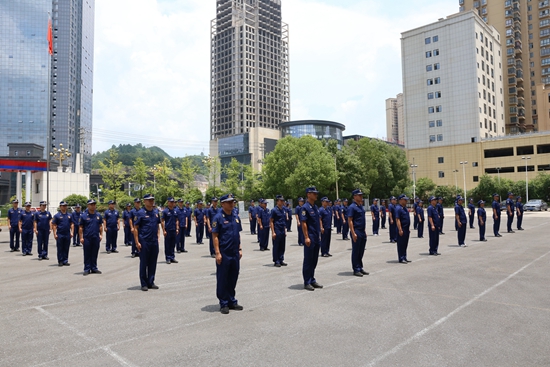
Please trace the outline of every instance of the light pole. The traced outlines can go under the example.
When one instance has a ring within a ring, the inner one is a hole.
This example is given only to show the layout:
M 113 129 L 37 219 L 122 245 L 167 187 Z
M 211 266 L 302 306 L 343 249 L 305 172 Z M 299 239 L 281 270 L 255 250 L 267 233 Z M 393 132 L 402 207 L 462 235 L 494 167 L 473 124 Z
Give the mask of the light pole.
M 337 161 L 336 154 L 334 157 L 335 166 L 336 182 L 336 199 L 339 200 L 339 196 L 338 179 Z
M 457 173 L 460 171 L 456 169 L 454 170 L 453 170 L 455 181 L 455 198 L 456 196 L 458 191 L 457 178 Z
M 522 157 L 522 160 L 525 160 L 525 166 L 526 184 L 526 202 L 530 201 L 529 200 L 528 187 L 528 176 L 527 163 L 531 158 L 530 156 Z
M 463 175 L 464 191 L 464 200 L 466 200 L 466 187 L 465 170 L 465 166 L 468 162 L 469 161 L 464 161 L 459 163 L 462 165 L 463 171 Z
M 416 196 L 416 174 L 415 169 L 419 166 L 415 164 L 411 164 L 410 167 L 412 168 L 413 184 L 413 200 L 415 200 Z
M 62 165 L 64 160 L 68 159 L 72 154 L 65 148 L 63 148 L 63 144 L 59 144 L 60 148 L 61 149 L 53 148 L 53 152 L 50 152 L 50 157 L 59 162 L 59 166 L 62 170 Z

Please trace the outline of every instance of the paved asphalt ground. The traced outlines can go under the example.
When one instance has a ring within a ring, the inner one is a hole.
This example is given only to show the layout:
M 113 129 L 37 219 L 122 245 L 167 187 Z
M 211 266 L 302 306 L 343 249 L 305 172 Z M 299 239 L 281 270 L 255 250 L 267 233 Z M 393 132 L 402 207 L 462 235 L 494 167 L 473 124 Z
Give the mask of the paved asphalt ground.
M 164 264 L 161 245 L 156 281 L 161 290 L 144 292 L 139 289 L 138 260 L 130 258 L 130 248 L 119 245 L 120 254 L 105 254 L 103 241 L 98 263 L 103 275 L 82 276 L 82 247 L 70 249 L 70 267 L 57 268 L 54 240 L 50 244 L 50 261 L 43 261 L 9 252 L 8 234 L 5 228 L 0 234 L 0 366 L 373 366 L 550 366 L 550 249 L 548 237 L 550 213 L 526 213 L 523 232 L 506 235 L 504 222 L 501 239 L 489 235 L 486 243 L 477 242 L 477 230 L 467 230 L 467 248 L 458 248 L 449 210 L 441 242 L 439 257 L 428 256 L 428 239 L 411 238 L 408 258 L 414 262 L 407 265 L 397 263 L 396 246 L 388 243 L 388 230 L 382 230 L 379 237 L 369 236 L 364 267 L 372 274 L 362 278 L 352 276 L 350 262 L 351 243 L 332 233 L 332 258 L 320 258 L 316 274 L 318 280 L 326 288 L 312 292 L 303 290 L 301 271 L 303 249 L 296 245 L 297 231 L 289 233 L 286 259 L 289 267 L 273 268 L 270 252 L 260 252 L 245 222 L 242 236 L 244 250 L 236 296 L 246 310 L 220 315 L 215 292 L 214 259 L 209 257 L 208 245 L 196 245 L 193 238 L 188 238 L 187 247 L 190 253 L 176 255 L 180 264 Z

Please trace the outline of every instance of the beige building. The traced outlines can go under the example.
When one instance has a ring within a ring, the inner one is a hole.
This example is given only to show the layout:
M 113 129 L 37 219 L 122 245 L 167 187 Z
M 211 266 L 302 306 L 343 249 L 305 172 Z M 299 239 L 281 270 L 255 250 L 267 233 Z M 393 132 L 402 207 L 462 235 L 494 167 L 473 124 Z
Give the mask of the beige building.
M 485 174 L 518 181 L 526 179 L 526 164 L 528 178 L 532 179 L 541 171 L 550 171 L 550 132 L 541 132 L 516 136 L 509 136 L 485 139 L 480 142 L 459 145 L 407 150 L 407 157 L 410 162 L 415 162 L 415 173 L 417 178 L 426 177 L 431 179 L 439 186 L 447 185 L 458 186 L 460 192 L 464 191 L 464 180 L 466 185 L 466 190 L 470 190 L 476 187 L 481 176 Z
M 504 71 L 504 102 L 506 121 L 506 134 L 514 134 L 535 131 L 550 131 L 550 0 L 534 1 L 505 0 L 499 1 L 477 0 L 459 0 L 460 11 L 474 10 L 490 25 L 495 27 L 502 37 L 502 45 L 503 49 L 501 61 Z
M 405 124 L 403 110 L 403 94 L 401 93 L 394 98 L 390 98 L 386 100 L 386 113 L 387 141 L 402 145 L 404 145 Z

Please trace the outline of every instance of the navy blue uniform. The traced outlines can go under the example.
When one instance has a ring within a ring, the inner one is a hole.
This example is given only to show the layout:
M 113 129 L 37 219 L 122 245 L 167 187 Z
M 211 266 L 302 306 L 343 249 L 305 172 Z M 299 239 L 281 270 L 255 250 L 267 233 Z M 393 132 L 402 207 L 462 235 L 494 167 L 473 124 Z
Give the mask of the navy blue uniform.
M 304 246 L 304 257 L 302 273 L 303 272 L 304 285 L 316 283 L 315 275 L 315 271 L 318 261 L 320 246 L 320 214 L 317 206 L 306 202 L 301 208 L 299 212 L 300 214 L 300 221 L 306 224 L 308 233 L 308 237 L 310 240 L 310 246 Z
M 413 220 L 413 229 L 416 230 L 417 230 L 418 224 L 418 217 L 416 215 L 416 210 L 418 206 L 418 200 L 415 199 L 413 206 L 414 219 Z
M 39 258 L 48 258 L 48 248 L 49 236 L 51 231 L 51 227 L 50 223 L 52 219 L 51 213 L 47 211 L 40 211 L 36 212 L 34 217 L 37 227 L 37 252 Z
M 118 211 L 114 209 L 113 210 L 107 209 L 104 213 L 106 236 L 106 251 L 108 252 L 115 251 L 117 248 L 118 226 L 120 216 Z
M 179 231 L 176 237 L 176 250 L 180 252 L 185 251 L 185 239 L 187 231 L 187 227 L 190 226 L 190 222 L 187 222 L 188 218 L 188 214 L 191 210 L 185 207 L 181 208 L 175 208 L 176 212 L 179 223 Z
M 366 225 L 366 213 L 363 207 L 354 202 L 349 206 L 347 215 L 349 220 L 351 219 L 353 225 L 353 229 L 357 237 L 355 241 L 353 237 L 353 231 L 351 236 L 352 248 L 351 261 L 353 272 L 361 272 L 363 269 L 363 258 L 367 242 Z
M 257 223 L 256 214 L 256 207 L 254 206 L 250 206 L 248 210 L 249 214 L 250 230 L 250 234 L 252 235 L 256 234 Z
M 485 240 L 486 222 L 486 210 L 481 207 L 477 209 L 479 231 L 480 241 L 484 241 Z
M 440 229 L 440 234 L 445 234 L 443 233 L 444 217 L 445 219 L 444 213 L 444 209 L 442 204 L 437 202 L 436 207 L 440 217 L 440 224 L 441 222 Z
M 415 216 L 417 219 L 417 237 L 419 238 L 423 238 L 424 226 L 425 219 L 424 212 L 424 208 L 417 204 L 416 209 Z
M 329 255 L 330 250 L 332 223 L 333 212 L 330 207 L 325 208 L 321 207 L 319 210 L 320 217 L 323 225 L 324 233 L 321 234 L 321 255 Z
M 441 221 L 439 213 L 436 206 L 430 205 L 427 210 L 428 221 L 429 239 L 429 251 L 430 255 L 437 254 L 439 243 L 439 238 Z M 429 220 L 431 217 L 433 224 L 433 229 Z
M 198 244 L 202 244 L 203 242 L 204 230 L 204 209 L 201 209 L 197 208 L 194 210 L 194 214 L 196 222 L 196 243 Z
M 284 207 L 280 208 L 277 206 L 271 210 L 270 218 L 273 222 L 273 225 L 275 230 L 274 234 L 277 236 L 272 240 L 273 248 L 272 247 L 273 262 L 276 264 L 281 264 L 284 260 L 284 256 L 286 248 L 286 219 L 287 211 Z
M 332 208 L 332 214 L 334 218 L 334 226 L 336 227 L 337 233 L 338 234 L 340 234 L 342 229 L 343 220 L 342 219 L 342 209 L 340 205 L 334 205 Z M 327 208 L 327 210 L 331 210 L 331 208 Z
M 86 211 L 80 216 L 80 226 L 83 232 L 82 235 L 84 242 L 83 250 L 84 256 L 84 273 L 92 271 L 93 272 L 98 270 L 97 265 L 97 260 L 100 247 L 100 230 L 102 226 L 102 218 L 100 214 L 96 212 L 92 214 Z
M 381 205 L 380 208 L 380 215 L 381 229 L 386 229 L 385 224 L 386 226 L 386 207 L 385 205 Z
M 284 207 L 287 218 L 286 219 L 286 224 L 287 232 L 290 232 L 292 228 L 292 210 L 290 207 L 286 206 Z
M 304 240 L 304 236 L 302 227 L 301 222 L 301 209 L 302 207 L 298 205 L 295 209 L 295 215 L 297 215 L 298 216 L 297 221 L 298 241 L 298 245 L 303 246 L 305 241 Z
M 18 251 L 20 247 L 20 238 L 19 223 L 21 211 L 20 207 L 16 209 L 12 208 L 8 210 L 8 222 L 10 233 L 10 249 L 15 250 L 13 251 Z
M 348 240 L 349 238 L 349 229 L 348 216 L 348 212 L 349 206 L 347 205 L 343 205 L 342 208 L 342 218 L 343 222 L 342 227 L 342 239 L 344 240 Z
M 141 209 L 140 207 L 139 209 L 135 207 L 130 211 L 130 219 L 132 223 L 132 226 L 134 226 L 137 219 L 137 215 Z M 139 249 L 138 251 L 135 241 L 135 237 L 134 240 L 132 242 L 132 255 L 138 255 L 139 253 Z
M 518 201 L 517 203 L 516 201 L 517 220 L 517 228 L 518 230 L 522 230 L 522 223 L 524 210 L 523 203 Z
M 124 210 L 122 217 L 124 225 L 124 243 L 126 246 L 133 245 L 134 240 L 132 230 L 131 232 L 130 220 L 132 216 L 131 210 Z
M 164 248 L 166 262 L 167 261 L 175 260 L 175 251 L 177 232 L 178 230 L 177 225 L 178 215 L 176 209 L 169 209 L 168 207 L 163 210 L 161 219 L 164 223 L 164 229 L 166 233 L 164 237 Z
M 187 219 L 187 225 L 185 229 L 185 237 L 191 237 L 191 231 L 192 211 L 193 211 L 189 206 L 185 206 L 185 215 Z M 183 248 L 182 252 L 184 249 L 184 242 L 183 244 Z M 181 222 L 180 225 L 181 227 Z
M 217 287 L 216 292 L 221 308 L 225 307 L 229 307 L 238 303 L 235 297 L 235 290 L 240 269 L 240 255 L 239 251 L 241 242 L 240 235 L 242 228 L 239 217 L 232 213 L 228 215 L 224 211 L 220 211 L 213 219 L 212 224 L 212 232 L 217 233 L 219 249 L 222 259 L 220 264 L 216 264 L 216 269 Z
M 154 285 L 159 249 L 158 231 L 159 229 L 160 219 L 158 211 L 154 207 L 151 211 L 147 211 L 144 207 L 136 213 L 136 219 L 133 225 L 137 227 L 138 238 L 141 248 L 139 253 L 140 259 L 140 267 L 139 272 L 140 282 L 142 287 L 150 287 Z
M 399 261 L 407 261 L 407 251 L 410 234 L 410 216 L 407 208 L 402 206 L 398 204 L 395 209 L 396 213 L 396 222 L 398 218 L 401 224 L 402 234 L 398 233 L 397 236 L 397 247 L 398 257 Z
M 269 237 L 270 212 L 267 208 L 265 209 L 260 207 L 257 211 L 258 220 L 260 225 L 261 222 L 261 227 L 259 232 L 260 238 L 259 246 L 260 250 L 264 250 L 268 249 Z
M 473 229 L 475 228 L 473 224 L 474 224 L 475 212 L 475 206 L 473 203 L 469 203 L 468 206 L 468 210 L 469 210 L 468 214 L 469 220 L 469 226 L 472 230 Z
M 73 233 L 73 246 L 80 246 L 80 236 L 78 228 L 79 228 L 80 223 L 80 219 L 82 212 L 80 212 L 74 211 L 71 215 L 71 219 L 73 223 L 74 228 Z
M 21 231 L 22 251 L 23 255 L 28 255 L 32 254 L 33 238 L 34 231 L 33 230 L 34 217 L 34 213 L 25 211 L 21 211 L 20 217 L 21 227 Z
M 210 230 L 212 230 L 212 223 L 214 218 L 220 211 L 220 209 L 216 207 L 215 209 L 213 206 L 206 210 L 206 215 L 208 219 L 210 227 Z M 207 230 L 207 231 L 209 238 L 210 252 L 211 256 L 214 256 L 215 254 L 213 243 L 213 239 L 211 235 L 210 236 L 211 232 Z
M 494 200 L 492 204 L 492 208 L 494 212 L 493 215 L 494 222 L 493 226 L 493 230 L 495 237 L 500 236 L 500 231 L 501 217 L 500 204 L 498 201 Z
M 374 216 L 372 220 L 373 226 L 373 235 L 377 235 L 379 234 L 380 220 L 380 210 L 378 206 L 373 204 L 370 208 L 371 213 L 371 217 L 372 215 Z
M 515 203 L 512 199 L 508 198 L 506 202 L 507 214 L 507 231 L 509 232 L 513 232 L 512 227 L 515 211 Z
M 56 232 L 57 238 L 56 242 L 57 248 L 57 256 L 58 264 L 68 264 L 68 259 L 71 242 L 71 225 L 75 226 L 73 220 L 73 215 L 68 213 L 63 214 L 62 212 L 59 212 L 54 215 L 52 222 L 56 227 Z
M 390 243 L 394 243 L 397 242 L 398 230 L 396 222 L 397 216 L 396 204 L 390 203 L 389 206 L 389 213 L 391 214 L 391 218 L 393 218 L 393 224 L 390 219 L 389 232 Z
M 466 229 L 467 222 L 466 215 L 464 209 L 465 208 L 457 203 L 455 206 L 455 220 L 457 224 L 458 230 L 457 237 L 459 246 L 460 245 L 464 245 L 465 243 Z M 458 219 L 457 220 L 456 215 L 458 215 Z M 458 224 L 459 223 L 462 225 L 458 226 Z

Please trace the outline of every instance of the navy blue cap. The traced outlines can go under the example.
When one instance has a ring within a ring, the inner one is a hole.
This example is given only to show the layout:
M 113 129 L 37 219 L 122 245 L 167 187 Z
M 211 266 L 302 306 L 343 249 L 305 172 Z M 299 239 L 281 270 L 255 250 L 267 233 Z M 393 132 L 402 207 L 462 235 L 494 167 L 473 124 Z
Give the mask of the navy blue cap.
M 521 199 L 522 197 L 521 196 L 517 196 L 516 199 L 517 201 L 517 199 Z
M 469 201 L 472 202 L 473 202 L 473 198 L 470 198 Z
M 374 201 L 378 201 L 379 199 L 378 198 L 374 198 L 373 201 L 374 203 Z
M 96 204 L 96 201 L 93 199 L 89 199 L 87 202 L 88 205 L 92 204 Z
M 512 196 L 515 194 L 512 192 L 508 192 L 508 196 Z
M 203 201 L 202 200 L 198 200 L 197 203 L 198 204 L 203 204 Z
M 13 203 L 19 203 L 18 199 L 16 199 L 11 202 Z
M 457 195 L 456 201 L 464 201 L 464 198 L 463 197 L 459 195 L 458 197 Z
M 306 194 L 309 193 L 319 193 L 315 186 L 310 186 L 312 187 L 308 187 L 306 190 Z
M 173 197 L 169 197 L 167 200 L 167 202 L 175 202 L 175 199 Z
M 479 200 L 478 203 L 478 205 L 480 205 L 485 203 L 485 201 L 481 200 Z
M 399 194 L 398 200 L 403 200 L 401 199 L 408 200 L 410 199 L 404 194 L 401 194 L 400 196 Z
M 212 199 L 211 197 L 211 202 L 214 201 L 218 201 L 219 199 L 217 197 L 213 197 Z
M 131 203 L 127 203 L 126 206 L 126 207 L 130 207 L 133 205 Z
M 443 197 L 439 197 L 436 199 L 440 200 L 443 200 Z
M 501 196 L 497 193 L 495 193 L 491 196 L 495 197 L 495 196 L 499 197 Z
M 250 203 L 254 203 L 255 201 L 254 200 L 250 200 Z
M 320 200 L 323 202 L 330 202 L 330 200 L 326 197 L 324 197 Z
M 32 205 L 31 202 L 25 202 L 25 206 L 31 206 Z
M 429 200 L 430 202 L 434 200 L 437 200 L 437 197 L 433 196 L 430 196 Z
M 39 205 L 42 206 L 43 205 L 47 205 L 46 201 L 40 201 Z
M 135 198 L 134 201 L 134 203 L 140 203 L 141 202 L 140 198 Z
M 113 205 L 116 203 L 112 200 L 109 200 L 108 203 L 108 205 Z
M 81 205 L 77 203 L 75 207 L 76 208 L 81 208 Z
M 423 201 L 421 200 L 418 201 L 419 204 L 423 204 Z
M 63 201 L 62 200 L 59 204 L 59 206 L 67 206 L 68 205 L 67 202 Z
M 277 201 L 279 200 L 283 200 L 283 201 L 285 200 L 283 195 L 276 195 L 276 199 Z
M 342 201 L 344 202 L 348 202 L 348 199 L 346 198 Z
M 143 199 L 146 200 L 153 200 L 154 198 L 153 194 L 149 194 L 151 193 L 144 195 Z
M 394 200 L 397 198 L 394 196 L 392 196 L 388 199 L 390 200 Z
M 352 196 L 359 195 L 363 195 L 363 193 L 361 189 L 357 189 L 352 192 Z
M 185 202 L 186 206 L 187 205 L 191 203 L 188 201 Z
M 301 197 L 299 197 L 298 199 L 299 203 L 301 200 L 303 203 L 304 199 Z
M 179 202 L 183 203 L 183 199 L 180 198 L 176 200 L 178 201 L 176 202 L 181 203 Z
M 223 195 L 220 199 L 222 203 L 225 202 L 234 202 L 235 200 L 233 194 L 225 194 L 227 195 Z

